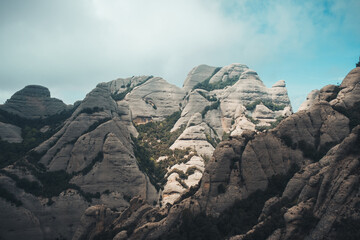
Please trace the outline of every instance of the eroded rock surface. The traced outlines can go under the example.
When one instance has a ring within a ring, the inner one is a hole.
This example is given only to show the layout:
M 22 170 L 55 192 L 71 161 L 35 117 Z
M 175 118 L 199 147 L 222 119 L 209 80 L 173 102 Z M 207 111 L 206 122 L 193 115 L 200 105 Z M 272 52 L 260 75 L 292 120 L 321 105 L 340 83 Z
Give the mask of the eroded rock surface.
M 70 108 L 60 100 L 55 98 L 50 98 L 50 91 L 45 87 L 37 85 L 30 85 L 17 92 L 9 99 L 2 105 L 0 105 L 0 109 L 19 116 L 24 118 L 33 119 L 40 118 L 44 118 L 60 113 L 65 110 Z
M 117 223 L 128 222 L 130 218 L 135 227 L 129 232 L 126 228 L 116 230 L 110 224 L 104 232 L 133 239 L 174 239 L 183 236 L 195 236 L 191 229 L 204 226 L 195 224 L 205 215 L 215 217 L 221 216 L 225 210 L 232 206 L 236 200 L 245 200 L 251 196 L 263 196 L 255 194 L 259 189 L 270 195 L 269 187 L 277 177 L 287 175 L 296 165 L 299 170 L 290 179 L 280 195 L 274 195 L 265 200 L 257 222 L 243 233 L 227 236 L 216 230 L 219 226 L 208 220 L 206 229 L 197 235 L 206 236 L 210 232 L 215 236 L 230 237 L 234 239 L 330 239 L 348 238 L 360 235 L 356 227 L 360 221 L 359 208 L 359 162 L 360 130 L 357 106 L 360 82 L 360 67 L 350 72 L 338 89 L 334 87 L 328 87 L 322 91 L 318 100 L 308 109 L 292 115 L 280 123 L 275 129 L 262 133 L 244 131 L 241 136 L 222 142 L 218 145 L 210 162 L 206 167 L 199 188 L 189 190 L 173 206 L 160 210 L 151 207 L 135 220 L 132 216 L 126 220 L 116 219 Z M 162 218 L 156 219 L 156 214 L 160 214 Z
M 11 143 L 20 143 L 24 140 L 23 139 L 21 135 L 21 128 L 14 125 L 0 122 L 0 139 Z

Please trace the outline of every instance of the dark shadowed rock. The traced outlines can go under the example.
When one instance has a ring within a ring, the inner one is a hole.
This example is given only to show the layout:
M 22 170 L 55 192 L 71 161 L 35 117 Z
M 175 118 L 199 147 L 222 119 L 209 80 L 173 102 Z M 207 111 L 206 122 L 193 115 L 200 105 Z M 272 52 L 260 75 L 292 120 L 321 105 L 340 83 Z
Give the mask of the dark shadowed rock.
M 9 99 L 5 103 L 5 104 L 0 106 L 0 110 L 1 109 L 24 118 L 34 119 L 39 118 L 45 118 L 55 114 L 60 113 L 69 107 L 60 100 L 55 98 L 50 98 L 50 91 L 45 87 L 37 85 L 30 85 L 17 92 Z

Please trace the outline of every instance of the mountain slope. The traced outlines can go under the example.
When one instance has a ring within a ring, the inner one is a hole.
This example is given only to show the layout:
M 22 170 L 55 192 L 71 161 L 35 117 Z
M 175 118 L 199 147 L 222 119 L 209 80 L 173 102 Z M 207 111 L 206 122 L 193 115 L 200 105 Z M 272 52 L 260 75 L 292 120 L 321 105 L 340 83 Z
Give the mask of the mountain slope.
M 294 114 L 284 120 L 274 129 L 264 133 L 244 132 L 241 136 L 222 142 L 218 145 L 210 162 L 206 166 L 200 186 L 191 189 L 175 204 L 162 209 L 153 208 L 139 199 L 133 199 L 129 208 L 109 225 L 96 233 L 98 236 L 117 239 L 221 239 L 230 237 L 236 239 L 358 239 L 359 233 L 358 224 L 360 220 L 359 209 L 359 169 L 360 119 L 358 108 L 360 93 L 360 68 L 358 67 L 349 73 L 340 86 L 327 86 L 322 89 L 316 102 L 308 109 Z
M 28 216 L 11 221 L 1 218 L 2 223 L 0 230 L 5 239 L 17 238 L 22 239 L 28 236 L 23 234 L 21 227 L 34 239 L 70 238 L 83 236 L 85 230 L 97 223 L 91 218 L 99 213 L 114 219 L 119 215 L 117 211 L 122 211 L 129 206 L 130 199 L 138 195 L 147 202 L 146 209 L 150 209 L 149 205 L 168 206 L 177 201 L 183 192 L 194 188 L 208 173 L 204 170 L 218 142 L 231 136 L 238 137 L 246 130 L 264 129 L 270 128 L 279 122 L 277 117 L 285 117 L 292 112 L 284 83 L 280 81 L 271 88 L 266 88 L 255 72 L 240 64 L 232 64 L 222 68 L 218 68 L 200 65 L 190 72 L 183 88 L 179 88 L 158 77 L 144 76 L 121 78 L 105 83 L 99 83 L 82 101 L 75 104 L 73 109 L 43 118 L 30 120 L 19 117 L 16 121 L 10 121 L 15 115 L 4 110 L 0 116 L 7 124 L 11 124 L 21 127 L 23 142 L 19 144 L 0 141 L 8 149 L 7 154 L 15 154 L 13 150 L 21 149 L 10 161 L 2 163 L 4 167 L 0 172 L 0 191 L 6 216 Z M 105 208 L 96 205 L 108 206 L 112 211 Z M 36 104 L 31 100 L 29 104 Z M 85 211 L 84 218 L 80 218 Z M 101 223 L 98 230 L 102 230 Z

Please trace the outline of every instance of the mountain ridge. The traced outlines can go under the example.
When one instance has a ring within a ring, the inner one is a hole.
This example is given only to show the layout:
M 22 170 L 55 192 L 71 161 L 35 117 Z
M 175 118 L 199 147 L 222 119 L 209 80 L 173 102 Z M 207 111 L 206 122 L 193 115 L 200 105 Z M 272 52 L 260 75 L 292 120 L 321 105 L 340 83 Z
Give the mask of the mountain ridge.
M 205 83 L 209 86 L 223 86 L 209 91 L 202 89 L 190 89 L 188 93 L 183 89 L 168 83 L 160 77 L 142 76 L 115 80 L 105 83 L 100 83 L 69 111 L 52 124 L 48 124 L 46 119 L 55 118 L 56 114 L 43 119 L 41 123 L 30 128 L 28 133 L 44 135 L 42 142 L 13 160 L 0 172 L 0 185 L 4 187 L 7 198 L 13 196 L 24 204 L 18 208 L 5 201 L 7 215 L 13 211 L 19 214 L 27 212 L 36 219 L 36 224 L 29 224 L 30 236 L 35 239 L 79 236 L 81 217 L 87 207 L 92 205 L 103 204 L 117 211 L 122 211 L 130 205 L 129 200 L 138 195 L 152 205 L 165 206 L 173 204 L 188 189 L 194 188 L 203 176 L 207 162 L 219 141 L 230 137 L 239 137 L 246 131 L 263 131 L 257 127 L 268 128 L 277 123 L 276 117 L 287 117 L 291 112 L 291 107 L 284 82 L 274 83 L 273 90 L 268 90 L 254 71 L 247 70 L 242 73 L 233 71 L 239 64 L 234 64 L 214 73 L 216 68 L 210 67 L 205 68 L 212 70 L 211 75 L 224 80 L 219 83 Z M 16 223 L 3 221 L 2 233 L 21 239 L 21 231 L 9 231 Z M 59 178 L 59 187 L 46 181 Z M 227 76 L 238 76 L 238 81 L 229 82 Z M 31 139 L 32 135 L 26 134 L 21 145 Z M 24 218 L 19 223 L 22 227 L 30 219 Z M 67 212 L 61 209 L 72 208 L 71 219 Z M 246 100 L 256 95 L 256 100 Z M 208 75 L 203 73 L 199 81 Z M 90 208 L 85 214 L 93 214 Z M 25 125 L 20 125 L 24 134 Z M 52 216 L 57 219 L 47 221 Z M 72 224 L 64 224 L 65 219 Z M 68 203 L 74 201 L 74 207 Z M 241 94 L 248 94 L 243 99 Z M 152 127 L 160 132 L 153 132 Z M 45 233 L 44 228 L 50 230 Z M 188 76 L 191 80 L 191 71 Z M 150 148 L 155 148 L 148 153 Z

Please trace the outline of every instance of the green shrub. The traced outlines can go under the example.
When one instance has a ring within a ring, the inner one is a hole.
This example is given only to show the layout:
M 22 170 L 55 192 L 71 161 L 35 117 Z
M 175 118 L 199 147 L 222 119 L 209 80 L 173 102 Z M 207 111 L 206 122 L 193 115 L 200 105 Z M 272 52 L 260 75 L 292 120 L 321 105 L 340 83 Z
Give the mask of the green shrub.
M 209 96 L 205 94 L 205 93 L 201 91 L 197 91 L 200 95 L 209 101 L 217 101 L 218 99 L 214 96 Z
M 126 85 L 126 90 L 123 91 L 123 92 L 111 94 L 111 96 L 115 101 L 119 101 L 124 99 L 127 94 L 132 91 L 135 87 L 140 85 L 144 83 L 150 79 L 154 77 L 152 76 L 150 76 L 144 80 L 136 85 L 136 86 L 131 87 L 131 83 L 130 82 Z M 122 88 L 124 88 L 125 87 L 123 84 Z
M 253 111 L 256 107 L 258 105 L 262 103 L 263 104 L 269 109 L 273 111 L 277 111 L 282 110 L 284 109 L 286 105 L 282 104 L 279 105 L 269 100 L 257 100 L 255 101 L 250 103 L 246 105 L 245 106 L 246 109 L 250 111 Z
M 186 174 L 181 170 L 175 168 L 171 170 L 168 174 L 169 177 L 172 173 L 177 173 L 181 179 L 187 179 L 188 177 L 188 175 Z
M 9 113 L 3 110 L 0 110 L 0 121 L 6 123 L 12 124 L 18 126 L 22 129 L 22 134 L 23 142 L 19 143 L 10 143 L 6 141 L 0 140 L 0 169 L 22 159 L 23 159 L 28 152 L 53 135 L 63 123 L 64 120 L 71 116 L 74 110 L 73 108 L 69 110 L 65 110 L 58 114 L 56 114 L 46 118 L 34 119 L 26 119 L 14 114 Z M 50 130 L 44 133 L 40 132 L 40 129 L 46 125 L 50 127 Z
M 95 106 L 97 107 L 89 108 L 85 108 L 80 111 L 79 114 L 84 113 L 88 114 L 92 114 L 98 112 L 104 111 L 104 108 L 102 108 Z
M 196 166 L 192 166 L 188 168 L 185 174 L 188 176 L 189 176 L 195 173 L 195 171 L 197 171 L 201 172 Z
M 137 125 L 136 128 L 139 134 L 137 138 L 132 137 L 134 148 L 134 153 L 139 165 L 140 169 L 148 175 L 152 184 L 159 190 L 165 184 L 166 180 L 164 177 L 167 171 L 167 168 L 175 164 L 188 161 L 184 156 L 189 154 L 190 149 L 183 150 L 179 149 L 171 150 L 170 147 L 184 130 L 185 126 L 173 132 L 169 132 L 180 117 L 181 112 L 175 112 L 163 121 L 151 122 L 141 125 Z M 155 160 L 161 156 L 167 156 L 167 159 L 157 163 Z
M 85 167 L 85 168 L 80 171 L 80 172 L 83 176 L 89 173 L 93 167 L 97 162 L 102 162 L 103 158 L 103 153 L 101 150 L 93 160 L 92 160 L 90 164 Z
M 245 199 L 235 201 L 233 205 L 224 211 L 217 217 L 208 216 L 203 212 L 197 215 L 193 215 L 189 209 L 184 209 L 182 213 L 181 221 L 177 224 L 181 225 L 177 228 L 174 227 L 165 237 L 167 239 L 227 239 L 232 236 L 246 233 L 258 222 L 258 218 L 261 213 L 265 202 L 272 197 L 281 194 L 290 178 L 291 178 L 298 169 L 297 165 L 293 165 L 286 175 L 277 175 L 270 178 L 267 190 L 263 191 L 258 190 Z M 288 207 L 288 201 L 285 199 L 277 205 L 275 205 L 271 210 L 270 219 L 266 220 L 264 224 L 259 231 L 255 231 L 252 235 L 246 237 L 245 239 L 265 239 L 276 229 L 284 226 L 283 213 L 281 209 L 285 206 Z M 218 188 L 219 195 L 225 191 L 225 186 L 221 183 Z
M 188 189 L 189 188 L 187 184 L 181 179 L 180 178 L 176 178 L 176 181 L 180 183 L 180 184 L 183 188 Z
M 220 106 L 220 102 L 218 99 L 217 101 L 209 106 L 208 107 L 207 105 L 201 113 L 202 117 L 204 118 L 207 112 L 211 110 L 216 109 Z

